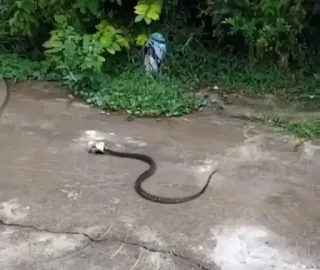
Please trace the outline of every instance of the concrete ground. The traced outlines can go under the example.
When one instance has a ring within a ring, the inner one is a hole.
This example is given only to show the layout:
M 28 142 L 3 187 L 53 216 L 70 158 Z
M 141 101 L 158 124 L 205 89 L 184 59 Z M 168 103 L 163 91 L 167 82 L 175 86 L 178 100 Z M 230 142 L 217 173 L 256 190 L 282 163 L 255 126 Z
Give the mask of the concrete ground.
M 0 145 L 1 149 L 0 164 L 2 175 L 0 179 L 0 269 L 9 270 L 13 269 L 118 270 L 176 270 L 220 269 L 225 270 L 285 270 L 320 269 L 320 209 L 319 205 L 320 152 L 310 144 L 295 152 L 291 138 L 271 133 L 269 129 L 248 123 L 204 114 L 175 120 L 140 119 L 128 123 L 123 116 L 107 116 L 76 101 L 67 109 L 66 93 L 46 83 L 23 83 L 11 87 L 13 94 L 1 120 Z M 143 200 L 133 189 L 134 180 L 146 167 L 144 163 L 114 157 L 89 155 L 86 151 L 88 140 L 106 138 L 111 149 L 140 152 L 151 155 L 158 163 L 158 171 L 144 186 L 149 192 L 166 196 L 181 196 L 197 192 L 203 185 L 211 170 L 219 167 L 219 172 L 213 177 L 209 188 L 199 199 L 180 205 L 163 205 Z

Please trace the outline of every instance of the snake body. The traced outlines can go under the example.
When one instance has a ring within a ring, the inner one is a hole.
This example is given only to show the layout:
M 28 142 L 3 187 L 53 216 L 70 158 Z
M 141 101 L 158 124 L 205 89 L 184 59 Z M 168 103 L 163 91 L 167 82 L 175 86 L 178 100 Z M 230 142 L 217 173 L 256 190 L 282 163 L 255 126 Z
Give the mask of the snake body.
M 103 152 L 97 150 L 92 147 L 88 152 L 95 153 L 106 154 L 112 156 L 123 158 L 126 158 L 139 160 L 148 164 L 149 168 L 139 175 L 135 182 L 134 188 L 137 193 L 142 197 L 150 201 L 165 204 L 178 204 L 186 202 L 193 200 L 197 198 L 205 192 L 209 184 L 212 177 L 218 170 L 214 170 L 207 179 L 206 183 L 202 189 L 198 193 L 184 197 L 179 198 L 175 198 L 161 197 L 150 193 L 146 191 L 142 188 L 142 183 L 153 175 L 154 175 L 157 169 L 157 165 L 153 158 L 145 154 L 134 153 L 115 151 L 105 148 L 104 148 Z M 4 80 L 6 88 L 6 96 L 3 103 L 0 108 L 0 119 L 10 99 L 10 90 L 8 86 Z
M 9 101 L 10 97 L 10 91 L 9 87 L 3 77 L 0 74 L 0 80 L 3 80 L 4 85 L 5 83 L 6 92 L 6 96 L 0 108 L 0 119 L 2 116 L 3 112 L 5 109 Z
M 142 197 L 147 200 L 154 202 L 165 204 L 178 204 L 190 201 L 195 199 L 204 193 L 208 186 L 212 177 L 218 170 L 214 170 L 207 179 L 206 183 L 202 189 L 198 193 L 184 197 L 176 198 L 161 197 L 150 193 L 146 191 L 142 188 L 142 183 L 153 175 L 155 174 L 157 167 L 156 163 L 153 158 L 145 154 L 133 153 L 115 151 L 105 148 L 104 148 L 103 152 L 99 151 L 93 151 L 96 153 L 104 154 L 122 158 L 126 158 L 139 160 L 148 164 L 149 168 L 139 175 L 135 182 L 134 188 L 137 193 Z

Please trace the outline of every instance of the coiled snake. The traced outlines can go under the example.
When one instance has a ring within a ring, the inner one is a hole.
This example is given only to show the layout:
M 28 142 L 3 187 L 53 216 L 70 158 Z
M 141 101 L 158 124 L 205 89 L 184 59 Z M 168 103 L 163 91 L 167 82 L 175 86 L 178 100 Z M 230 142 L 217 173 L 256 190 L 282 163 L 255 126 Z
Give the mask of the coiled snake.
M 102 154 L 109 155 L 122 158 L 126 158 L 139 160 L 148 164 L 149 168 L 139 175 L 135 182 L 134 188 L 137 193 L 142 197 L 150 201 L 165 204 L 178 204 L 190 201 L 195 199 L 204 193 L 208 186 L 212 177 L 217 171 L 216 169 L 211 173 L 207 179 L 206 183 L 202 189 L 197 193 L 189 196 L 178 198 L 174 198 L 162 197 L 155 195 L 149 193 L 142 188 L 142 183 L 153 175 L 155 174 L 157 167 L 156 162 L 150 156 L 143 154 L 114 151 L 104 147 L 103 150 L 99 150 L 97 147 L 93 146 L 89 149 L 89 153 Z

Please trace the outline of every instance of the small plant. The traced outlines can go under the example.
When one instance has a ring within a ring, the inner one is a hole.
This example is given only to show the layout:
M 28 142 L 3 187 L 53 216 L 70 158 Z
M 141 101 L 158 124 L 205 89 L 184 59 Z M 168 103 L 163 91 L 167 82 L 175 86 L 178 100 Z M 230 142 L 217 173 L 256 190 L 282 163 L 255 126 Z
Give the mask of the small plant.
M 313 122 L 293 122 L 289 123 L 284 127 L 286 131 L 287 131 L 301 138 L 312 139 L 320 138 L 320 123 L 315 121 Z
M 286 132 L 294 135 L 298 137 L 299 138 L 308 139 L 306 140 L 320 139 L 320 122 L 318 121 L 284 121 L 280 119 L 276 120 L 273 120 L 272 123 L 276 126 L 280 127 L 281 128 Z
M 201 105 L 200 100 L 185 95 L 184 86 L 178 79 L 162 80 L 158 82 L 151 78 L 145 76 L 134 68 L 131 68 L 124 71 L 121 75 L 116 78 L 108 78 L 108 84 L 101 88 L 103 89 L 87 100 L 90 103 L 103 109 L 118 111 L 124 111 L 128 114 L 138 116 L 167 116 L 167 117 L 184 115 L 198 109 Z
M 47 62 L 52 67 L 61 75 L 65 84 L 74 91 L 74 94 L 79 94 L 83 97 L 87 97 L 91 94 L 84 91 L 93 91 L 100 86 L 100 81 L 103 76 L 102 67 L 106 60 L 106 54 L 114 54 L 118 51 L 121 51 L 121 47 L 128 48 L 129 44 L 122 32 L 109 25 L 103 20 L 97 27 L 97 32 L 93 34 L 81 34 L 73 27 L 68 24 L 68 18 L 63 15 L 55 15 L 57 26 L 55 30 L 51 31 L 51 38 L 42 45 L 46 48 Z
M 256 58 L 262 59 L 268 56 L 277 57 L 278 63 L 281 67 L 288 68 L 289 57 L 301 62 L 304 56 L 304 45 L 300 39 L 305 26 L 305 20 L 306 12 L 303 6 L 303 0 L 291 1 L 269 0 L 245 1 L 240 0 L 234 1 L 220 0 L 216 1 L 208 0 L 208 6 L 207 13 L 213 16 L 220 14 L 221 23 L 229 26 L 230 34 L 234 35 L 238 34 L 242 35 L 249 46 L 252 56 Z
M 32 79 L 58 80 L 68 87 L 72 93 L 103 109 L 120 111 L 139 116 L 176 116 L 186 114 L 198 109 L 201 105 L 201 101 L 185 93 L 185 90 L 202 83 L 216 85 L 225 92 L 263 96 L 269 92 L 287 99 L 295 99 L 304 104 L 320 108 L 320 83 L 316 62 L 301 69 L 305 52 L 305 41 L 317 40 L 315 34 L 310 38 L 306 33 L 316 33 L 320 28 L 317 22 L 320 14 L 317 10 L 318 4 L 316 0 L 283 1 L 279 0 L 255 1 L 208 0 L 197 2 L 190 6 L 188 1 L 166 0 L 138 0 L 124 3 L 120 0 L 53 0 L 49 1 L 43 0 L 0 0 L 0 54 L 0 61 L 1 73 L 7 78 L 15 80 Z M 168 55 L 161 80 L 157 81 L 147 78 L 139 71 L 142 58 L 139 52 L 148 40 L 148 36 L 155 31 L 165 34 L 169 39 Z M 309 58 L 316 59 L 319 54 L 319 43 L 314 43 Z M 241 56 L 227 54 L 225 48 L 236 47 L 235 52 L 242 52 Z M 305 130 L 292 124 L 289 129 L 293 132 Z M 295 72 L 292 67 L 293 62 L 301 72 Z M 27 56 L 38 61 L 28 61 Z M 304 137 L 309 132 L 300 132 Z M 279 60 L 277 66 L 274 59 Z
M 40 79 L 44 79 L 46 76 L 46 74 L 41 72 L 43 70 L 41 64 L 37 62 L 33 62 L 27 59 L 24 59 L 13 54 L 0 54 L 0 74 L 5 78 L 14 81 L 21 81 L 29 79 L 39 80 Z
M 143 20 L 149 25 L 152 21 L 156 21 L 160 19 L 161 12 L 162 10 L 163 0 L 139 0 L 136 6 L 135 5 L 135 9 L 134 13 L 138 16 L 135 17 L 135 22 L 139 22 Z

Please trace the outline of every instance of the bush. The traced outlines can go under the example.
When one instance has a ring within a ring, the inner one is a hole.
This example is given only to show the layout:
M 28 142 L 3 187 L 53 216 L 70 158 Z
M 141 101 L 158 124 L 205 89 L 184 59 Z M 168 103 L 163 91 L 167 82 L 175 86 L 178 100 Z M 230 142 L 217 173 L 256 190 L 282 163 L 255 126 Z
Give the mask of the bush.
M 306 25 L 305 10 L 303 6 L 303 0 L 291 1 L 258 0 L 252 1 L 232 0 L 234 1 L 216 0 L 208 0 L 208 7 L 205 12 L 213 17 L 219 15 L 219 22 L 228 26 L 229 34 L 234 35 L 238 34 L 243 37 L 250 50 L 251 56 L 261 59 L 265 57 L 277 57 L 280 65 L 287 68 L 290 56 L 294 60 L 302 62 L 304 55 L 304 41 L 302 38 L 302 32 Z
M 315 36 L 319 28 L 315 19 L 319 14 L 317 0 L 307 0 L 286 1 L 278 0 L 256 0 L 252 1 L 232 0 L 204 0 L 200 1 L 174 0 L 139 0 L 135 1 L 109 0 L 17 0 L 0 0 L 0 52 L 13 53 L 31 59 L 36 59 L 39 63 L 30 65 L 41 66 L 41 71 L 32 72 L 25 77 L 39 78 L 48 77 L 61 80 L 73 93 L 100 107 L 125 110 L 134 114 L 167 115 L 179 115 L 190 111 L 199 106 L 197 102 L 184 98 L 183 91 L 186 82 L 202 80 L 219 83 L 227 87 L 242 88 L 251 93 L 262 94 L 268 89 L 283 88 L 287 89 L 298 83 L 289 71 L 278 71 L 273 62 L 286 69 L 306 66 L 306 60 L 317 59 L 319 45 Z M 154 30 L 162 30 L 172 42 L 166 74 L 172 81 L 165 79 L 158 83 L 145 78 L 139 73 L 136 63 L 136 59 L 142 46 L 146 43 L 148 35 Z M 225 50 L 213 53 L 213 48 L 236 46 L 238 52 L 250 51 L 248 55 L 241 55 L 241 60 L 234 56 L 221 56 Z M 132 76 L 132 80 L 144 81 L 139 88 L 139 83 L 130 83 L 125 87 L 122 81 L 127 76 Z M 303 83 L 287 91 L 302 96 Z M 310 61 L 306 69 L 314 73 L 317 68 L 316 61 Z M 319 86 L 314 84 L 305 96 L 316 96 L 313 92 Z M 4 72 L 13 78 L 14 72 L 10 69 Z M 269 63 L 267 68 L 259 63 Z M 308 47 L 310 54 L 306 58 Z M 249 55 L 250 63 L 246 63 Z
M 151 22 L 159 22 L 162 13 L 161 23 L 169 23 L 171 28 L 183 21 L 182 28 L 188 25 L 202 25 L 200 31 L 207 31 L 213 33 L 219 33 L 219 38 L 231 36 L 240 36 L 244 43 L 239 45 L 239 39 L 231 39 L 236 47 L 247 46 L 250 52 L 250 56 L 258 59 L 267 58 L 276 59 L 281 66 L 288 67 L 288 62 L 293 61 L 302 64 L 305 59 L 307 39 L 312 26 L 307 23 L 317 24 L 312 19 L 318 15 L 319 3 L 314 0 L 298 0 L 294 1 L 270 0 L 256 0 L 252 1 L 234 0 L 203 0 L 190 5 L 189 1 L 164 0 L 149 0 L 129 1 L 123 4 L 121 0 L 76 0 L 72 2 L 65 0 L 55 0 L 51 1 L 41 0 L 3 0 L 0 4 L 0 30 L 0 37 L 20 38 L 33 45 L 39 45 L 48 40 L 53 41 L 58 38 L 61 43 L 55 45 L 55 50 L 68 40 L 62 37 L 70 33 L 80 39 L 91 40 L 97 46 L 102 46 L 100 55 L 105 58 L 110 54 L 122 51 L 138 44 L 143 45 L 146 41 L 146 34 L 152 29 Z M 61 53 L 52 49 L 45 52 L 52 54 Z M 9 43 L 14 42 L 8 38 Z M 51 33 L 50 38 L 47 33 Z

